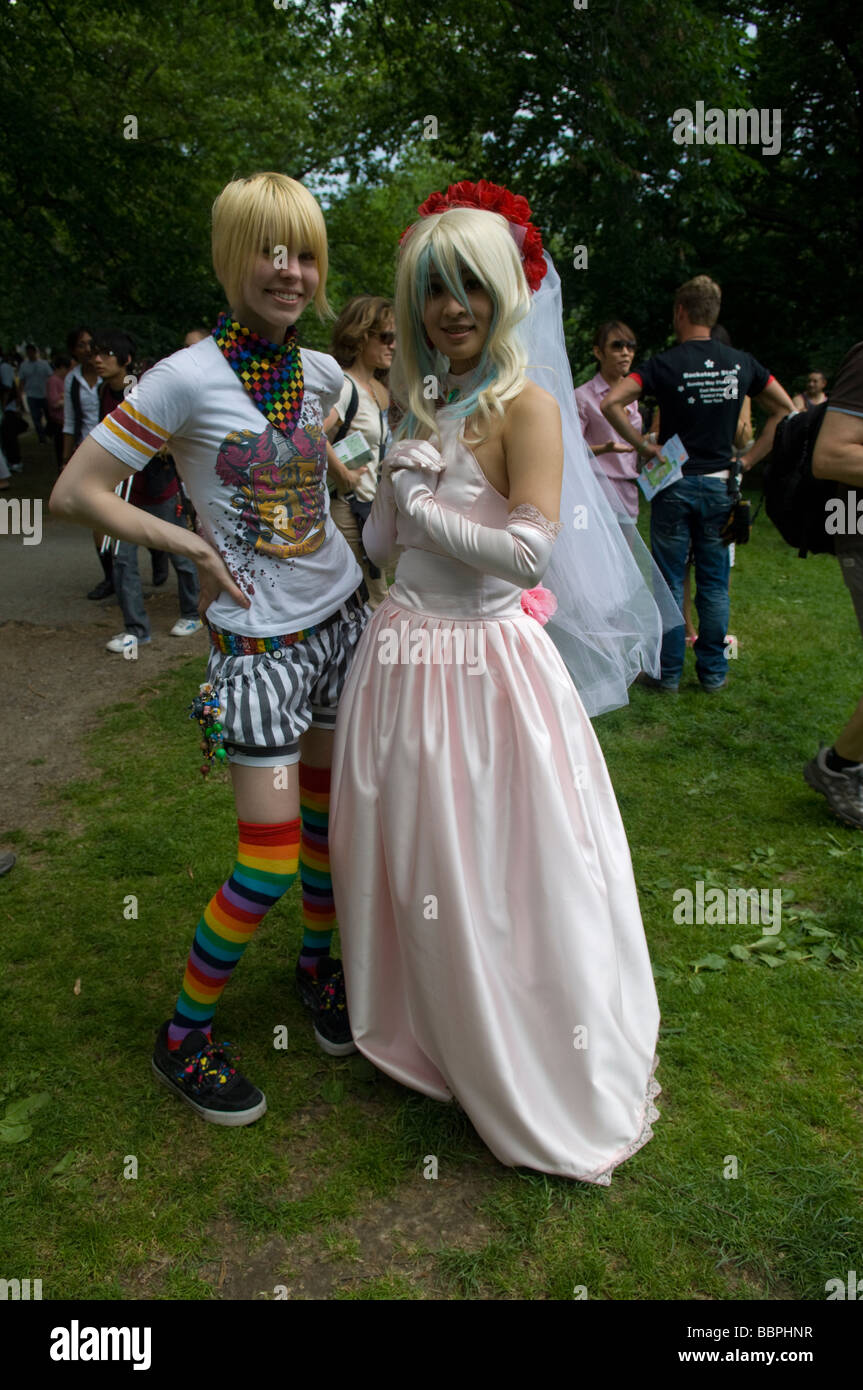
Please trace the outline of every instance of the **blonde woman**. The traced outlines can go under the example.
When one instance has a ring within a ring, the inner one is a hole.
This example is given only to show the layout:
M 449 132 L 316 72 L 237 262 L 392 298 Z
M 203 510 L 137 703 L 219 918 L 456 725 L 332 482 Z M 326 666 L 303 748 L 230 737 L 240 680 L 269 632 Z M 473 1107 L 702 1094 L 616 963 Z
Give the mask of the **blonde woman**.
M 362 574 L 328 512 L 324 422 L 343 386 L 342 368 L 329 356 L 299 348 L 296 323 L 309 303 L 326 315 L 327 241 L 321 209 L 303 185 L 275 172 L 229 182 L 213 204 L 212 263 L 230 306 L 207 337 L 157 364 L 78 448 L 54 489 L 51 510 L 133 543 L 190 557 L 197 565 L 211 645 L 207 676 L 219 713 L 238 820 L 239 846 L 234 870 L 206 908 L 198 925 L 175 1013 L 160 1029 L 152 1064 L 156 1075 L 205 1120 L 230 1127 L 251 1123 L 267 1109 L 263 1093 L 238 1073 L 211 1033 L 215 1005 L 264 914 L 283 896 L 301 868 L 304 931 L 296 979 L 322 1049 L 337 1056 L 352 1051 L 340 964 L 328 955 L 334 921 L 328 859 L 328 810 L 332 734 L 339 695 L 368 611 L 356 594 Z M 113 489 L 163 446 L 168 446 L 200 520 L 201 535 L 167 523 L 121 500 Z
M 342 311 L 333 329 L 331 352 L 345 371 L 345 383 L 327 426 L 330 442 L 327 451 L 330 471 L 339 485 L 330 489 L 331 514 L 362 567 L 369 594 L 369 605 L 374 610 L 387 594 L 386 575 L 369 560 L 362 546 L 362 531 L 376 493 L 380 465 L 386 451 L 389 435 L 387 419 L 390 401 L 386 381 L 396 351 L 392 302 L 382 297 L 364 294 L 352 298 Z M 351 434 L 361 434 L 372 453 L 372 462 L 359 469 L 344 469 L 331 445 Z
M 463 183 L 430 200 L 404 240 L 397 280 L 394 397 L 406 412 L 365 532 L 368 555 L 381 566 L 401 547 L 395 581 L 363 635 L 340 705 L 333 770 L 333 871 L 353 1032 L 359 1051 L 400 1083 L 440 1100 L 456 1098 L 499 1161 L 600 1184 L 651 1136 L 658 1009 L 626 837 L 601 751 L 570 673 L 541 623 L 549 611 L 548 593 L 534 590 L 547 570 L 557 589 L 564 574 L 553 562 L 570 463 L 561 411 L 567 410 L 581 448 L 568 367 L 558 373 L 561 402 L 526 376 L 530 358 L 520 331 L 548 302 L 553 316 L 537 341 L 545 349 L 556 333 L 565 359 L 557 280 L 521 200 L 494 186 Z M 575 560 L 576 584 L 590 605 L 590 572 L 602 588 L 606 635 L 613 628 L 615 571 L 636 565 L 592 474 L 584 451 L 591 528 L 603 532 L 584 572 Z M 437 379 L 438 411 L 426 387 Z M 574 544 L 591 549 L 582 529 Z

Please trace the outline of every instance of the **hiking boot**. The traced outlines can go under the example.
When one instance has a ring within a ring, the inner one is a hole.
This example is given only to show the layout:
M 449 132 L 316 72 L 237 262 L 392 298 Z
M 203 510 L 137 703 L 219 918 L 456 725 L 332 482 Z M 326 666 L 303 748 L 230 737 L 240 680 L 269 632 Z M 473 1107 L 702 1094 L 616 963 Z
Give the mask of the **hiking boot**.
M 312 1016 L 316 1040 L 323 1051 L 335 1057 L 350 1055 L 358 1050 L 352 1038 L 346 999 L 342 962 L 328 957 L 321 957 L 317 967 L 317 976 L 312 976 L 298 965 L 296 969 L 296 983 L 302 1003 Z
M 152 1063 L 154 1074 L 204 1120 L 223 1126 L 237 1127 L 251 1124 L 263 1115 L 267 1108 L 265 1096 L 233 1067 L 228 1060 L 226 1051 L 231 1045 L 211 1043 L 201 1031 L 195 1031 L 187 1036 L 176 1051 L 168 1050 L 167 1035 L 170 1023 L 166 1022 L 162 1026 L 157 1037 Z
M 847 825 L 863 829 L 863 764 L 840 772 L 833 771 L 826 765 L 826 755 L 829 749 L 822 744 L 817 755 L 804 767 L 803 776 L 807 784 L 824 795 L 832 812 Z

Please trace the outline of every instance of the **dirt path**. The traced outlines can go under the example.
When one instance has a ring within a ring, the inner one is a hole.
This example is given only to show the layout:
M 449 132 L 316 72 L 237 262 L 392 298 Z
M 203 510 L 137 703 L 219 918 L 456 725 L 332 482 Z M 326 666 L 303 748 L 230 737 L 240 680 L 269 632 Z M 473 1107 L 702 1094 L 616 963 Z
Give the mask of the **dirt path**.
M 150 585 L 150 560 L 145 550 L 139 552 L 154 640 L 133 661 L 105 651 L 105 643 L 124 627 L 116 598 L 95 602 L 84 597 L 102 575 L 90 532 L 50 516 L 46 505 L 56 474 L 51 446 L 40 447 L 33 432 L 22 437 L 23 474 L 13 475 L 11 490 L 0 492 L 0 500 L 23 499 L 41 503 L 41 538 L 38 544 L 25 544 L 23 535 L 0 534 L 0 669 L 6 703 L 0 774 L 0 848 L 4 832 L 13 828 L 30 830 L 55 823 L 58 814 L 49 800 L 58 785 L 87 773 L 81 737 L 95 726 L 102 707 L 132 698 L 143 689 L 156 690 L 161 676 L 193 654 L 201 656 L 202 679 L 208 644 L 203 630 L 183 639 L 169 636 L 179 613 L 174 573 L 159 590 Z

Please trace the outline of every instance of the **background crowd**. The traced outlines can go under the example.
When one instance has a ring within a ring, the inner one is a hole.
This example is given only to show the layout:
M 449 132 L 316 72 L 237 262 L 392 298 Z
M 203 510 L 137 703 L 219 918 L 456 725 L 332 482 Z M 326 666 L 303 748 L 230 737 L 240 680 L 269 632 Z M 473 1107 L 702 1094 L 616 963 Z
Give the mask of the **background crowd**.
M 688 648 L 694 653 L 696 673 L 705 692 L 723 690 L 737 639 L 728 631 L 730 571 L 735 562 L 735 544 L 726 533 L 743 474 L 768 456 L 778 420 L 792 412 L 811 412 L 828 403 L 828 377 L 820 366 L 809 369 L 792 399 L 772 373 L 746 350 L 734 347 L 719 319 L 722 290 L 709 276 L 699 276 L 677 289 L 673 306 L 674 347 L 637 366 L 638 337 L 623 317 L 605 319 L 594 331 L 592 350 L 597 369 L 574 391 L 582 430 L 624 528 L 638 524 L 641 467 L 671 435 L 678 435 L 688 456 L 680 481 L 651 500 L 651 551 L 684 615 L 685 627 L 665 638 L 660 679 L 641 678 L 659 692 L 677 692 Z M 133 337 L 123 330 L 77 327 L 67 332 L 64 351 L 43 350 L 31 342 L 0 354 L 0 490 L 26 485 L 19 440 L 32 429 L 41 448 L 52 448 L 58 472 L 99 420 L 109 414 L 157 358 L 142 356 Z M 332 327 L 329 349 L 345 373 L 343 391 L 325 424 L 331 513 L 362 569 L 372 609 L 387 593 L 387 576 L 368 559 L 361 540 L 394 424 L 387 382 L 397 348 L 392 303 L 385 296 L 363 293 L 349 298 Z M 105 645 L 117 654 L 152 640 L 135 546 L 93 533 L 101 575 L 86 597 L 96 602 L 117 596 L 124 628 Z M 806 778 L 844 822 L 863 828 L 863 713 L 859 706 L 833 746 L 821 748 L 805 769 Z M 183 527 L 194 523 L 191 506 L 170 456 L 163 448 L 129 484 L 129 501 Z M 187 557 L 150 551 L 153 585 L 165 584 L 171 563 L 177 576 L 179 614 L 170 635 L 184 637 L 200 629 L 198 575 Z M 863 598 L 855 535 L 840 544 L 841 567 L 863 632 Z M 716 411 L 715 385 L 735 382 L 723 409 Z M 203 326 L 187 331 L 181 345 L 187 348 L 209 333 Z M 853 389 L 850 403 L 838 407 L 846 416 L 856 411 Z

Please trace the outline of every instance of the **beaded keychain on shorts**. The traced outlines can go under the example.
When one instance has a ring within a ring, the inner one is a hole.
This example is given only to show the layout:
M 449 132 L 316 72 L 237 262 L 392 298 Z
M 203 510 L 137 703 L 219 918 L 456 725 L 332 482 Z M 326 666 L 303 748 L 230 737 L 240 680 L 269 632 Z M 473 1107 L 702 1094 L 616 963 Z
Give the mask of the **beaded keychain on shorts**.
M 221 705 L 212 685 L 208 682 L 199 686 L 199 694 L 189 707 L 190 711 L 189 718 L 197 721 L 202 729 L 201 749 L 208 760 L 201 765 L 200 771 L 205 778 L 210 771 L 213 758 L 222 765 L 227 757 L 224 745 L 223 727 L 220 721 Z

